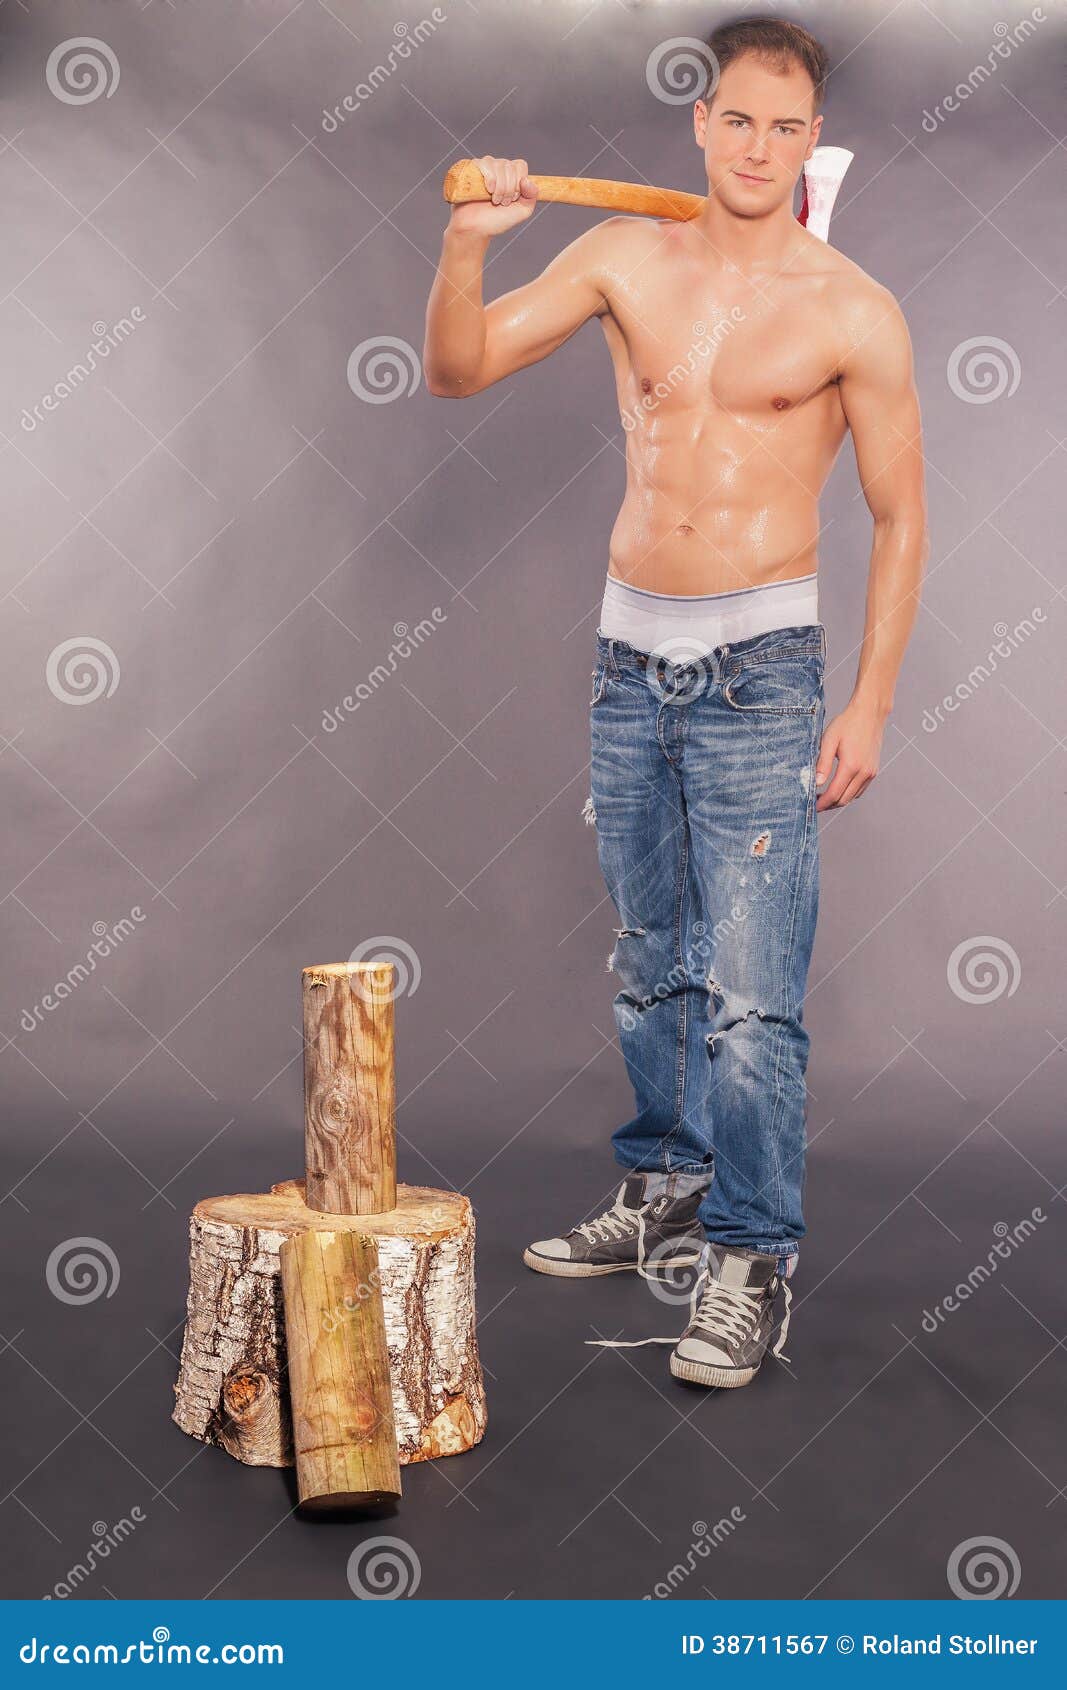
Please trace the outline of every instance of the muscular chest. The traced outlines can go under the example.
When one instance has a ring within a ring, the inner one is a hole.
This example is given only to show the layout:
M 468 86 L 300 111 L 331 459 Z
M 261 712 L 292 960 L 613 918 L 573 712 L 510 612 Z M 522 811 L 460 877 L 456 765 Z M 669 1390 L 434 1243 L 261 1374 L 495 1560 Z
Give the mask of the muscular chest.
M 791 279 L 760 288 L 694 281 L 693 275 L 662 267 L 634 277 L 612 302 L 613 351 L 621 406 L 635 415 L 722 411 L 750 420 L 783 420 L 816 400 L 836 402 L 836 338 L 820 287 Z

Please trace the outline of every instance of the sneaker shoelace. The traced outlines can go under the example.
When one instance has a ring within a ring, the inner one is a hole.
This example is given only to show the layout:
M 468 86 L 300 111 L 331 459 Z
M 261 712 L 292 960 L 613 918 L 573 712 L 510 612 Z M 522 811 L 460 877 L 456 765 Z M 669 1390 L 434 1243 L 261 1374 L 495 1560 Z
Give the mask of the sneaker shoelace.
M 641 1223 L 641 1212 L 626 1208 L 616 1199 L 615 1203 L 599 1217 L 579 1225 L 575 1230 L 583 1235 L 592 1244 L 625 1237 L 633 1230 L 635 1222 Z
M 744 1288 L 727 1286 L 713 1279 L 707 1286 L 689 1324 L 699 1327 L 713 1337 L 722 1337 L 728 1342 L 743 1343 L 751 1338 L 757 1321 L 765 1288 L 755 1287 Z M 788 1281 L 783 1279 L 782 1283 L 785 1293 L 785 1310 L 779 1334 L 771 1353 L 777 1356 L 781 1354 L 787 1333 L 792 1296 Z
M 639 1275 L 662 1285 L 662 1271 L 649 1272 L 645 1265 L 648 1255 L 645 1240 L 647 1206 L 637 1210 L 628 1209 L 617 1198 L 615 1203 L 599 1217 L 579 1225 L 574 1230 L 580 1233 L 592 1243 L 606 1241 L 608 1237 L 621 1238 L 632 1232 L 635 1224 L 637 1229 L 637 1268 Z
M 690 1296 L 690 1312 L 686 1329 L 693 1325 L 699 1325 L 712 1334 L 742 1341 L 749 1335 L 759 1309 L 756 1288 L 727 1287 L 710 1276 L 710 1266 L 705 1266 L 698 1275 Z M 783 1350 L 789 1326 L 792 1292 L 787 1278 L 779 1278 L 785 1297 L 785 1308 L 777 1339 L 770 1353 L 788 1362 Z M 634 1341 L 612 1340 L 585 1340 L 587 1344 L 597 1347 L 640 1347 L 646 1344 L 659 1343 L 677 1344 L 680 1340 L 679 1334 L 668 1336 L 654 1336 Z M 760 1288 L 758 1298 L 764 1294 Z

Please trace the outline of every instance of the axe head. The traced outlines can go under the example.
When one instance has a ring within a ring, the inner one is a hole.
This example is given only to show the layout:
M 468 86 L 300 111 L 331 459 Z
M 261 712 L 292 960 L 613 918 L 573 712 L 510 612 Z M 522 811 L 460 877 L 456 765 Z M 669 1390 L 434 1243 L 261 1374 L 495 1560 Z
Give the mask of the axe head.
M 805 164 L 803 173 L 804 191 L 798 221 L 812 233 L 827 241 L 831 215 L 846 172 L 854 157 L 850 150 L 835 146 L 817 146 Z

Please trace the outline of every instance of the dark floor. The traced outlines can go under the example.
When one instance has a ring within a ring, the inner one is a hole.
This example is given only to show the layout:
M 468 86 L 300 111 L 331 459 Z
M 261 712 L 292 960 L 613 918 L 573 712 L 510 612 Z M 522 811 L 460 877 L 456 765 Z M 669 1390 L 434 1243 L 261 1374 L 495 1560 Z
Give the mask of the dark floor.
M 396 1554 L 418 1569 L 417 1598 L 638 1598 L 663 1586 L 682 1597 L 947 1597 L 951 1554 L 968 1540 L 993 1538 L 1022 1598 L 1061 1598 L 1067 1573 L 1063 1221 L 1049 1131 L 942 1118 L 919 1135 L 915 1105 L 902 1097 L 898 1120 L 862 1115 L 862 1097 L 839 1126 L 814 1136 L 808 1175 L 809 1236 L 802 1251 L 786 1368 L 770 1361 L 749 1389 L 708 1393 L 669 1378 L 666 1345 L 614 1352 L 584 1346 L 587 1337 L 668 1334 L 685 1322 L 631 1275 L 572 1285 L 532 1274 L 521 1263 L 521 1247 L 604 1206 L 617 1177 L 603 1150 L 550 1150 L 543 1125 L 483 1171 L 501 1124 L 470 1120 L 441 1134 L 450 1179 L 469 1191 L 477 1213 L 480 1338 L 490 1418 L 482 1445 L 463 1456 L 404 1469 L 402 1505 L 384 1520 L 308 1522 L 295 1515 L 291 1474 L 246 1468 L 188 1439 L 168 1420 L 184 1309 L 186 1210 L 210 1190 L 262 1188 L 294 1171 L 249 1138 L 210 1148 L 167 1188 L 173 1209 L 83 1127 L 4 1206 L 7 1264 L 1 1376 L 3 1409 L 5 1596 L 43 1596 L 84 1558 L 97 1531 L 140 1509 L 144 1521 L 77 1589 L 80 1597 L 349 1597 L 348 1560 L 360 1544 L 384 1535 L 403 1541 Z M 108 1240 L 122 1266 L 115 1295 L 76 1308 L 59 1303 L 45 1286 L 43 1241 L 86 1233 Z M 934 1309 L 1035 1207 L 1042 1218 L 958 1307 L 937 1321 Z M 150 1169 L 149 1135 L 169 1176 L 178 1138 L 156 1123 L 142 1131 L 141 1166 Z M 427 1177 L 403 1151 L 402 1178 Z M 33 1162 L 23 1144 L 15 1179 Z

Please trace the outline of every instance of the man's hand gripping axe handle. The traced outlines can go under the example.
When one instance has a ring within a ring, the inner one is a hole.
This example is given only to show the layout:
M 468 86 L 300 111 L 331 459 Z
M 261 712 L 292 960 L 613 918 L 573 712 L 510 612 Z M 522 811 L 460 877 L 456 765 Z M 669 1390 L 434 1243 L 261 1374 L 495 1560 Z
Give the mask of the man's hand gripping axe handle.
M 532 174 L 531 179 L 538 187 L 538 200 L 683 221 L 694 219 L 706 204 L 705 196 L 615 180 Z M 817 146 L 804 167 L 804 194 L 798 221 L 821 239 L 828 240 L 829 220 L 843 179 L 854 155 L 842 147 Z M 491 196 L 485 186 L 481 171 L 475 160 L 462 160 L 448 169 L 443 186 L 444 199 L 451 204 L 488 200 Z

